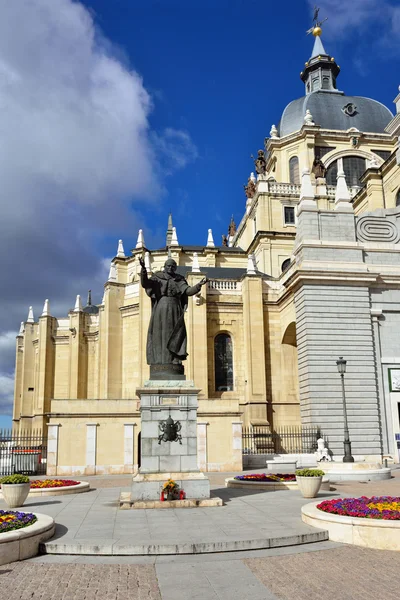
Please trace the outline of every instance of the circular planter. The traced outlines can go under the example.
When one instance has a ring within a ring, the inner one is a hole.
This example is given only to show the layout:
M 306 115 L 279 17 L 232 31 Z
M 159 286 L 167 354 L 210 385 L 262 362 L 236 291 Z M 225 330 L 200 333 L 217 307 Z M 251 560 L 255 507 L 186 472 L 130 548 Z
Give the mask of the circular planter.
M 343 516 L 324 512 L 316 508 L 318 501 L 304 505 L 301 509 L 303 522 L 314 527 L 329 531 L 329 540 L 375 549 L 400 551 L 400 521 L 365 518 L 359 518 Z
M 315 498 L 317 495 L 322 483 L 322 476 L 317 476 L 305 477 L 296 475 L 296 480 L 298 484 L 298 487 L 302 494 L 306 498 Z
M 33 498 L 41 496 L 51 496 L 72 494 L 85 492 L 90 491 L 90 483 L 82 481 L 77 484 L 79 485 L 71 486 L 65 486 L 54 488 L 44 488 L 30 489 L 29 492 L 28 498 Z M 0 497 L 2 497 L 5 499 L 3 494 L 1 492 Z
M 0 534 L 0 566 L 9 563 L 30 558 L 38 554 L 39 544 L 48 540 L 54 535 L 55 529 L 54 519 L 46 515 L 35 513 L 37 520 L 34 524 L 20 529 Z
M 251 489 L 267 491 L 288 490 L 293 490 L 297 491 L 299 488 L 297 481 L 289 482 L 271 482 L 253 481 L 237 480 L 234 478 L 227 478 L 225 481 L 225 487 L 245 489 Z M 322 479 L 321 489 L 325 491 L 330 491 L 330 482 L 328 477 L 325 475 Z
M 12 484 L 1 484 L 1 488 L 3 497 L 5 501 L 9 508 L 15 508 L 23 506 L 24 503 L 29 493 L 30 489 L 30 482 L 26 483 Z

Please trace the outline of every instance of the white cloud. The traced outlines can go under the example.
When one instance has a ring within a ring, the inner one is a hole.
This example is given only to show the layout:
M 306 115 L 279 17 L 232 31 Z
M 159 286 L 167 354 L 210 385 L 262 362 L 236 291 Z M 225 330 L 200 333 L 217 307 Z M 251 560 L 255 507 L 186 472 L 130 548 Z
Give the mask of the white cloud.
M 321 7 L 320 15 L 321 19 L 328 17 L 328 21 L 324 27 L 324 37 L 339 39 L 351 36 L 353 40 L 358 37 L 364 42 L 368 42 L 369 47 L 374 46 L 390 46 L 393 50 L 400 51 L 399 35 L 400 7 L 395 5 L 391 0 L 351 0 L 321 0 L 317 3 Z M 366 39 L 364 35 L 366 30 L 377 25 L 386 25 L 385 29 L 375 36 L 371 33 Z M 315 0 L 307 0 L 311 10 L 315 7 Z
M 73 304 L 77 293 L 84 294 L 89 287 L 94 290 L 94 301 L 100 302 L 105 274 L 103 258 L 97 254 L 96 242 L 105 232 L 118 238 L 139 228 L 137 213 L 131 213 L 131 203 L 160 197 L 164 191 L 164 178 L 174 169 L 181 168 L 198 155 L 188 133 L 170 128 L 159 134 L 151 130 L 149 123 L 152 101 L 141 76 L 120 59 L 121 54 L 96 28 L 90 13 L 79 2 L 71 0 L 0 0 L 0 270 L 3 280 L 0 319 L 0 342 L 7 347 L 10 328 L 26 318 L 28 306 L 33 304 L 36 317 L 40 314 L 44 299 L 49 297 L 53 315 L 64 314 Z M 14 350 L 3 348 L 0 369 L 7 381 L 14 364 Z M 165 157 L 161 162 L 154 157 L 160 153 Z
M 10 374 L 0 374 L 0 414 L 12 415 L 13 400 L 14 388 L 14 373 Z

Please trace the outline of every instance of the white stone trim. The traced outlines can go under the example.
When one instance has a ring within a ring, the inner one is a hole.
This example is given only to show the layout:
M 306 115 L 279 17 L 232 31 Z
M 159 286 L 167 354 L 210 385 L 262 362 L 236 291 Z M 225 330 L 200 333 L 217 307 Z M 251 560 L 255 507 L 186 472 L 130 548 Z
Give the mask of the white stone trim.
M 86 423 L 87 430 L 86 437 L 86 463 L 87 467 L 95 467 L 96 465 L 97 436 L 97 431 L 98 423 Z
M 47 461 L 47 475 L 55 475 L 57 471 L 58 457 L 59 428 L 61 424 L 48 424 L 48 438 Z
M 210 424 L 207 422 L 197 422 L 197 443 L 198 465 L 200 470 L 204 471 L 208 471 L 207 456 L 207 426 Z
M 134 429 L 137 423 L 125 423 L 124 426 L 124 466 L 128 468 L 133 467 L 134 461 L 134 448 L 135 440 Z

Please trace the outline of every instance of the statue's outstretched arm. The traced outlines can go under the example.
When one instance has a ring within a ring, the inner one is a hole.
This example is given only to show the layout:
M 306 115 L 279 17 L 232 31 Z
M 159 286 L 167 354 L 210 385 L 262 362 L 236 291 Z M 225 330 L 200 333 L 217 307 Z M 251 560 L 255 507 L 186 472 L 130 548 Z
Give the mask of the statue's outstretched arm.
M 204 285 L 208 280 L 205 276 L 202 280 L 193 286 L 189 287 L 189 285 L 185 291 L 185 292 L 187 296 L 191 296 L 199 293 L 201 289 L 202 285 Z

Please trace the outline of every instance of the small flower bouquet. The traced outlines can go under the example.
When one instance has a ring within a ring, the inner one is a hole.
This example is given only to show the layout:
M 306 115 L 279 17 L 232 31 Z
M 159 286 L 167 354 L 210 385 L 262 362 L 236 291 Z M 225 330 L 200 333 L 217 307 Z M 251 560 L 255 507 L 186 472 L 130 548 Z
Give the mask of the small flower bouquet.
M 170 479 L 168 479 L 163 486 L 163 492 L 164 496 L 167 495 L 167 500 L 173 500 L 177 498 L 179 490 L 179 486 L 174 480 Z

